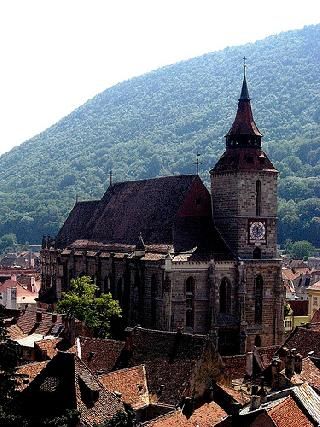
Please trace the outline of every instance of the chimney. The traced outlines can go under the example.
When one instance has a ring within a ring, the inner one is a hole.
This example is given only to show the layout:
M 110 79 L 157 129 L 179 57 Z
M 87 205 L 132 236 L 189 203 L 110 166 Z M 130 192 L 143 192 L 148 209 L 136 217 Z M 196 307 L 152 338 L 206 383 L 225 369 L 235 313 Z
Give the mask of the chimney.
M 35 292 L 36 291 L 35 288 L 35 277 L 33 276 L 30 277 L 30 282 L 31 292 Z
M 42 321 L 42 313 L 41 311 L 37 311 L 36 314 L 36 322 L 39 323 Z
M 250 377 L 252 376 L 253 372 L 253 352 L 247 352 L 246 355 L 246 375 Z
M 11 280 L 15 282 L 17 282 L 17 275 L 13 273 L 11 275 Z
M 280 357 L 276 357 L 274 358 L 273 358 L 271 366 L 272 374 L 272 381 L 271 385 L 273 390 L 275 390 L 279 388 L 279 378 L 281 362 L 279 358 Z
M 295 362 L 294 369 L 297 374 L 300 374 L 302 371 L 302 355 L 299 353 L 298 352 L 295 356 Z
M 57 321 L 57 314 L 56 313 L 52 313 L 52 323 L 56 323 Z
M 294 375 L 295 369 L 295 357 L 296 349 L 292 349 L 291 351 L 289 350 L 286 356 L 285 361 L 285 375 L 289 378 L 290 378 Z
M 261 401 L 260 396 L 254 395 L 251 396 L 250 407 L 250 411 L 252 411 L 258 409 L 260 406 Z

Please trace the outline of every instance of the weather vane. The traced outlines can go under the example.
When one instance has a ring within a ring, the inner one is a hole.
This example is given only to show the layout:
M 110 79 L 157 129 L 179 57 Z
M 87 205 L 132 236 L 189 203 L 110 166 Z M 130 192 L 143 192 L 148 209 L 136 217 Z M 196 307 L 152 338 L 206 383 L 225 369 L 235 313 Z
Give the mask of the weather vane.
M 244 78 L 246 75 L 246 69 L 247 65 L 246 64 L 246 59 L 247 59 L 244 55 L 243 60 L 244 74 Z

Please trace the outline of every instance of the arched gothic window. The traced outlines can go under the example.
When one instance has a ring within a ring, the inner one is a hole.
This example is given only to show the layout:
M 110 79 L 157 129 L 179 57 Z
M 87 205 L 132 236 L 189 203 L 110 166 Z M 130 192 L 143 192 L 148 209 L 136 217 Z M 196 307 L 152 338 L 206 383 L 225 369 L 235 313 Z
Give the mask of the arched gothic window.
M 256 347 L 261 347 L 261 339 L 260 335 L 256 335 L 255 339 L 254 344 Z
M 261 216 L 261 182 L 262 181 L 258 180 L 256 182 L 256 216 Z
M 257 275 L 255 281 L 255 323 L 261 324 L 262 322 L 262 313 L 263 293 L 263 280 L 261 275 Z
M 231 285 L 228 279 L 227 278 L 223 278 L 220 285 L 220 312 L 223 313 L 227 314 L 231 312 Z
M 157 280 L 155 275 L 153 274 L 151 278 L 151 327 L 154 328 L 156 327 L 157 322 L 157 299 L 156 301 L 157 293 Z
M 117 282 L 117 288 L 116 290 L 117 294 L 117 298 L 119 302 L 120 306 L 122 306 L 123 302 L 123 278 L 119 278 Z
M 194 278 L 190 276 L 186 281 L 186 327 L 194 328 L 194 299 L 195 283 Z
M 254 251 L 253 252 L 253 259 L 261 259 L 261 249 L 259 247 L 255 247 Z

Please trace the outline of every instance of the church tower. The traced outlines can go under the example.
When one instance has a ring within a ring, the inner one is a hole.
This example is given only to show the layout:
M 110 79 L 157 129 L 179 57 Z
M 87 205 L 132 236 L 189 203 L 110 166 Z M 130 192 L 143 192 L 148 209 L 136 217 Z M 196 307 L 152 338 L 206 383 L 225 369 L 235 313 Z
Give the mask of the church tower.
M 212 197 L 213 215 L 215 224 L 238 260 L 239 265 L 237 295 L 241 334 L 248 338 L 244 349 L 249 350 L 254 345 L 274 345 L 281 342 L 283 331 L 283 303 L 281 273 L 281 264 L 277 256 L 277 180 L 278 172 L 261 148 L 262 135 L 253 118 L 244 65 L 244 77 L 236 115 L 233 123 L 229 131 L 226 135 L 226 150 L 215 166 L 210 172 Z

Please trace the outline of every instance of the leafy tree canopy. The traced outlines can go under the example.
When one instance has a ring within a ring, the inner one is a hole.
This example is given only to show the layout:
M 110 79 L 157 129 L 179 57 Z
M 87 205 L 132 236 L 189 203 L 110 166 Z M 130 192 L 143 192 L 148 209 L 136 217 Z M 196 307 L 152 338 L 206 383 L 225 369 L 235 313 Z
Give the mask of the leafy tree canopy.
M 118 302 L 112 298 L 111 293 L 104 293 L 97 297 L 98 288 L 89 276 L 83 276 L 71 280 L 70 289 L 68 292 L 63 293 L 62 297 L 57 306 L 58 310 L 59 311 L 84 322 L 88 327 L 92 328 L 99 337 L 107 337 L 110 332 L 110 323 L 112 319 L 121 317 L 121 309 Z
M 315 247 L 309 242 L 304 240 L 305 241 L 299 241 L 292 243 L 288 246 L 289 252 L 291 257 L 295 259 L 307 259 L 308 257 L 313 255 L 315 251 Z

